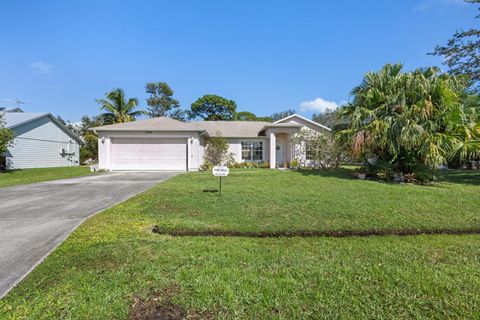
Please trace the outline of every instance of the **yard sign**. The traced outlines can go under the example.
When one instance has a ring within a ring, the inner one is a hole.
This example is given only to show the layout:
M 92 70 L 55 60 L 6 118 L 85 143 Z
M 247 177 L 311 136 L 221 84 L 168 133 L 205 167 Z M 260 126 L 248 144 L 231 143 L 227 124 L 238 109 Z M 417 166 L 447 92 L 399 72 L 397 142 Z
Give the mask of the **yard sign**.
M 214 176 L 218 176 L 220 178 L 219 183 L 219 195 L 221 195 L 222 179 L 222 177 L 228 176 L 229 172 L 229 171 L 228 167 L 224 166 L 214 166 L 212 170 L 212 172 Z

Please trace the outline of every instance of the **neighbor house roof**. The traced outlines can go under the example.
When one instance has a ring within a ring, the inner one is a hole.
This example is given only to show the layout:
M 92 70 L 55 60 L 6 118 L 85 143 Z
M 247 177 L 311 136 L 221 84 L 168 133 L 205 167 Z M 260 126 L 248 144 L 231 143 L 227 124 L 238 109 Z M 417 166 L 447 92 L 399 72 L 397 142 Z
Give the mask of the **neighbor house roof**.
M 48 113 L 35 113 L 13 112 L 6 112 L 4 113 L 2 112 L 5 122 L 7 128 L 12 128 L 31 121 L 41 118 L 48 115 Z
M 5 124 L 6 128 L 13 129 L 16 127 L 44 117 L 48 117 L 70 136 L 74 139 L 81 144 L 83 144 L 82 140 L 72 132 L 55 117 L 49 113 L 36 113 L 14 112 L 0 112 L 4 116 Z

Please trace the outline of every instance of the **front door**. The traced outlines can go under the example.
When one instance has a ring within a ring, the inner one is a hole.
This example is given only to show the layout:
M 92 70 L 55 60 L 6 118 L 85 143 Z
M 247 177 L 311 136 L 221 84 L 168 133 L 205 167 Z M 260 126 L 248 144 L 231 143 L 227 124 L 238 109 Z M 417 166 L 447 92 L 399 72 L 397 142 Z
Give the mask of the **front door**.
M 285 146 L 285 142 L 281 140 L 277 140 L 276 147 L 276 161 L 277 163 L 282 164 L 285 160 L 284 152 Z

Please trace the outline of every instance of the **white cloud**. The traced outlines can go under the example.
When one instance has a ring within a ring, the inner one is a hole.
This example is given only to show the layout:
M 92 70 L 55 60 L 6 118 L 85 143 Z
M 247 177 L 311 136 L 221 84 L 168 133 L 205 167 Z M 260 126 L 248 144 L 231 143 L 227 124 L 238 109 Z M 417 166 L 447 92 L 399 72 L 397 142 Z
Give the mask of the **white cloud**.
M 303 112 L 320 112 L 320 113 L 324 112 L 328 109 L 333 110 L 339 107 L 340 106 L 336 102 L 328 101 L 324 99 L 320 98 L 316 98 L 316 99 L 308 101 L 304 101 L 300 103 L 300 110 Z
M 39 74 L 48 74 L 52 73 L 53 66 L 43 62 L 32 62 L 34 63 L 30 63 L 29 66 L 34 73 Z
M 422 0 L 418 5 L 414 7 L 413 12 L 423 12 L 429 10 L 429 9 L 441 6 L 454 6 L 465 5 L 465 1 L 463 0 Z

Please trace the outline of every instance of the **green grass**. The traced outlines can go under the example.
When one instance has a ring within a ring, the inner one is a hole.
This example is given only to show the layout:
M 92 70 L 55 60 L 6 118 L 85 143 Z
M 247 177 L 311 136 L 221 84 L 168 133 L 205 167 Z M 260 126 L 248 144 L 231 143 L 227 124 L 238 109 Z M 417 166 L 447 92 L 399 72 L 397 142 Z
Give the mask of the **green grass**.
M 0 172 L 0 188 L 9 186 L 54 180 L 72 178 L 86 175 L 90 174 L 90 169 L 87 167 L 59 167 L 55 168 L 47 168 L 29 169 L 15 170 L 4 172 Z
M 426 186 L 365 181 L 352 178 L 350 171 L 322 172 L 305 171 L 301 172 L 285 172 L 264 170 L 248 171 L 234 171 L 224 180 L 223 195 L 202 191 L 218 188 L 218 179 L 208 173 L 190 174 L 180 176 L 145 193 L 129 204 L 133 211 L 148 220 L 149 224 L 158 224 L 162 229 L 173 230 L 225 230 L 266 232 L 279 231 L 318 230 L 322 231 L 339 230 L 350 230 L 440 228 L 460 229 L 480 226 L 480 173 L 467 173 L 467 181 L 461 181 L 463 173 L 456 171 L 447 173 L 443 176 L 442 183 Z
M 223 197 L 201 190 L 216 188 L 216 180 L 204 173 L 180 175 L 88 220 L 23 281 L 0 302 L 0 315 L 6 319 L 125 319 L 135 301 L 157 298 L 152 304 L 164 305 L 166 300 L 191 312 L 206 312 L 216 318 L 264 319 L 349 318 L 363 319 L 368 318 L 480 318 L 480 235 L 455 236 L 439 235 L 435 236 L 346 238 L 277 238 L 267 239 L 220 237 L 174 237 L 151 233 L 152 224 L 160 223 L 171 228 L 250 230 L 332 229 L 385 227 L 398 228 L 427 225 L 432 228 L 476 226 L 478 213 L 479 173 L 450 172 L 443 177 L 444 182 L 433 186 L 398 185 L 350 179 L 348 172 L 313 173 L 254 171 L 235 171 L 226 179 Z M 272 191 L 262 187 L 272 183 L 277 187 Z M 279 199 L 280 189 L 285 189 L 285 200 Z M 335 199 L 340 202 L 331 208 L 324 204 L 333 204 Z

